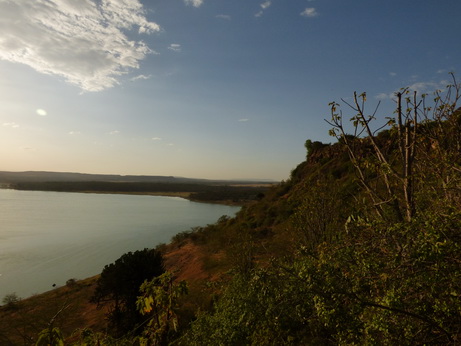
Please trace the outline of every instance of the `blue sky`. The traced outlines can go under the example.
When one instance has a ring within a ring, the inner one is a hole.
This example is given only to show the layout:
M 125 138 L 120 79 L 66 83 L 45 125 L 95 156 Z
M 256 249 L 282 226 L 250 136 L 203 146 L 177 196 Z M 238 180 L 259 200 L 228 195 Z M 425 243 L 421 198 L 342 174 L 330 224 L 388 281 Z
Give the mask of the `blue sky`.
M 163 175 L 217 179 L 288 179 L 291 170 L 305 158 L 305 139 L 334 142 L 328 134 L 329 103 L 366 90 L 371 109 L 381 100 L 380 118 L 391 115 L 393 108 L 392 94 L 401 87 L 409 86 L 421 92 L 429 92 L 447 85 L 450 70 L 458 76 L 461 66 L 460 22 L 461 2 L 457 0 L 396 1 L 352 0 L 140 0 L 0 0 L 0 159 L 0 170 L 17 171 L 36 170 L 96 173 Z

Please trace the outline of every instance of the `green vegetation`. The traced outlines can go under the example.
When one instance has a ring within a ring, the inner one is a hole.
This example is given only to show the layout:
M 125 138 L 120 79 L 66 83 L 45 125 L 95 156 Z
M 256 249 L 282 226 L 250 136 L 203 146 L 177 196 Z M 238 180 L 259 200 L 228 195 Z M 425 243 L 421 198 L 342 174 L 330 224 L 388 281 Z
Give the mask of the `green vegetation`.
M 144 315 L 150 316 L 146 327 L 140 340 L 143 342 L 155 345 L 159 344 L 163 345 L 173 338 L 178 330 L 178 318 L 176 312 L 178 308 L 178 299 L 188 293 L 187 283 L 183 281 L 175 283 L 172 273 L 166 272 L 160 276 L 149 281 L 145 281 L 140 287 L 140 291 L 142 295 L 138 297 L 137 302 L 138 310 Z
M 129 298 L 111 311 L 127 311 L 129 300 L 132 314 L 127 314 L 125 328 L 104 334 L 82 327 L 77 337 L 59 333 L 51 323 L 40 335 L 44 338 L 64 339 L 76 345 L 110 344 L 163 345 L 342 345 L 357 344 L 400 345 L 461 344 L 461 109 L 457 108 L 461 87 L 453 77 L 453 83 L 443 91 L 437 91 L 429 103 L 429 95 L 419 95 L 404 88 L 396 94 L 397 106 L 395 117 L 386 119 L 384 126 L 375 126 L 376 108 L 369 114 L 366 110 L 366 94 L 354 95 L 353 102 L 331 103 L 331 133 L 339 140 L 332 146 L 306 140 L 307 159 L 292 171 L 290 179 L 266 190 L 259 200 L 245 206 L 234 218 L 222 217 L 217 223 L 178 234 L 169 245 L 160 246 L 155 253 L 161 252 L 165 261 L 169 263 L 168 272 L 159 272 L 132 283 Z M 95 296 L 115 298 L 114 292 L 122 288 L 129 279 L 109 280 L 109 268 L 101 276 Z M 148 273 L 140 261 L 127 261 L 127 272 L 136 271 Z M 343 121 L 342 105 L 352 112 L 351 129 Z

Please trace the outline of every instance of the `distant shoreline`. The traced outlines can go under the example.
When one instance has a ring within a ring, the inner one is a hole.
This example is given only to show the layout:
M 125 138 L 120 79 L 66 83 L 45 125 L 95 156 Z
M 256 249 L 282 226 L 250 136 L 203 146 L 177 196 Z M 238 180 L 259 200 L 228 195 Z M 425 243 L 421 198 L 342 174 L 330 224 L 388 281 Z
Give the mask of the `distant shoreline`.
M 0 186 L 0 189 L 6 189 L 18 191 L 32 191 L 55 192 L 77 193 L 96 194 L 110 194 L 131 195 L 148 196 L 171 197 L 175 197 L 185 199 L 192 202 L 201 203 L 216 204 L 232 206 L 243 206 L 248 204 L 252 202 L 252 200 L 241 200 L 237 201 L 228 199 L 198 199 L 192 198 L 194 192 L 169 191 L 117 191 L 85 190 L 78 191 L 62 190 L 36 189 L 18 189 L 11 185 L 7 186 L 6 185 Z M 257 185 L 259 186 L 253 186 L 260 188 L 265 186 Z
M 84 193 L 107 194 L 112 194 L 135 195 L 155 196 L 164 197 L 173 197 L 182 198 L 188 200 L 192 202 L 201 203 L 217 204 L 235 206 L 242 206 L 247 203 L 239 203 L 228 200 L 195 200 L 190 197 L 192 193 L 190 192 L 134 192 L 112 191 L 81 191 L 75 193 Z

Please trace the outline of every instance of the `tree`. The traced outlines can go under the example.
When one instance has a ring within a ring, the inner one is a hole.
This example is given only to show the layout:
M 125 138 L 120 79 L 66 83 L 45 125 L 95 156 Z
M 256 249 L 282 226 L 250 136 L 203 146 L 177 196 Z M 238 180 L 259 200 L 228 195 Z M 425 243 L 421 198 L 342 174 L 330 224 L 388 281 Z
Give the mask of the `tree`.
M 136 325 L 142 321 L 142 316 L 137 310 L 136 303 L 141 284 L 146 280 L 150 280 L 164 273 L 165 272 L 162 255 L 158 251 L 151 249 L 145 249 L 126 253 L 110 265 L 106 265 L 97 282 L 97 286 L 94 294 L 91 300 L 99 306 L 103 304 L 109 303 L 110 309 L 108 316 L 109 321 L 117 334 L 121 335 L 133 329 Z
M 409 88 L 404 88 L 394 94 L 397 105 L 394 117 L 389 117 L 384 125 L 376 129 L 372 129 L 372 123 L 376 118 L 379 102 L 371 114 L 367 114 L 365 107 L 366 99 L 366 92 L 359 95 L 354 91 L 353 103 L 342 100 L 355 114 L 351 119 L 354 130 L 353 137 L 361 139 L 355 142 L 346 132 L 340 104 L 335 102 L 330 103 L 331 111 L 331 121 L 327 121 L 332 127 L 330 134 L 338 139 L 347 149 L 350 159 L 356 170 L 358 179 L 370 197 L 374 209 L 380 217 L 400 221 L 411 221 L 416 212 L 416 184 L 422 187 L 427 174 L 425 166 L 415 166 L 421 153 L 432 152 L 426 147 L 430 138 L 433 152 L 439 150 L 440 158 L 448 163 L 454 156 L 449 155 L 443 144 L 447 137 L 454 138 L 453 134 L 446 136 L 448 130 L 456 129 L 456 134 L 460 134 L 458 121 L 460 117 L 455 116 L 456 105 L 460 98 L 460 86 L 452 74 L 453 84 L 448 85 L 444 93 L 438 90 L 434 93 L 436 97 L 432 106 L 426 104 L 426 94 L 419 95 L 416 91 L 410 92 Z M 388 126 L 393 136 L 393 144 L 383 145 L 375 134 Z M 451 164 L 442 167 L 446 170 L 437 176 L 445 191 L 449 191 L 443 182 L 448 180 L 447 171 L 455 169 L 458 175 L 461 171 L 456 165 Z M 367 145 L 370 149 L 368 155 L 362 155 Z M 459 135 L 455 146 L 461 146 Z M 392 212 L 392 218 L 386 210 L 388 206 Z M 395 155 L 392 145 L 397 148 L 398 155 Z M 456 156 L 459 160 L 459 149 Z M 415 168 L 420 168 L 416 173 Z
M 3 299 L 2 298 L 2 303 L 8 307 L 9 308 L 14 308 L 18 305 L 16 304 L 22 299 L 18 297 L 16 293 L 11 293 L 6 295 L 5 295 Z

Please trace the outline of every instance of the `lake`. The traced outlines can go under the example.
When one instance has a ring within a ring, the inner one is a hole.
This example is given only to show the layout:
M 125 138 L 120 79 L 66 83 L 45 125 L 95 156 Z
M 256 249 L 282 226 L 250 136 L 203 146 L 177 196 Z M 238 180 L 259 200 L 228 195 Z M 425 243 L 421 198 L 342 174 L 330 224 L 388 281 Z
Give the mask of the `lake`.
M 52 289 L 52 285 L 63 286 L 69 278 L 83 279 L 100 273 L 105 265 L 113 262 L 126 252 L 152 248 L 161 243 L 168 243 L 175 234 L 192 228 L 216 222 L 223 215 L 234 216 L 240 207 L 192 202 L 181 198 L 137 195 L 72 193 L 10 190 L 0 188 L 0 302 L 6 294 L 14 293 L 23 298 Z

